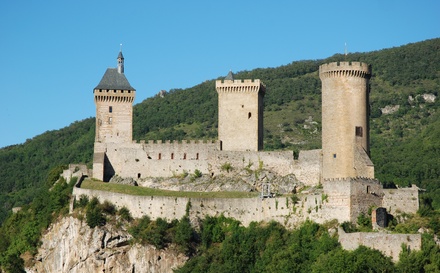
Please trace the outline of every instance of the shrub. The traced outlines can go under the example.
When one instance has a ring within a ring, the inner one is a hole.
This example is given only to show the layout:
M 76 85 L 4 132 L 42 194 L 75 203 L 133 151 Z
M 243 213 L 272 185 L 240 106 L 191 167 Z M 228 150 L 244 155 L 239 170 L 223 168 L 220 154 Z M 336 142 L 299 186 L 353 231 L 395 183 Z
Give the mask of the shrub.
M 117 210 L 116 211 L 115 205 L 106 200 L 105 200 L 103 204 L 101 206 L 103 212 L 108 214 L 111 215 L 115 215 Z
M 75 207 L 83 208 L 87 207 L 88 203 L 89 203 L 89 199 L 87 195 L 81 195 L 78 201 L 75 201 Z
M 86 213 L 86 221 L 90 228 L 93 228 L 97 226 L 102 226 L 106 224 L 106 219 L 102 212 L 101 208 L 98 206 L 96 206 L 96 207 L 88 209 Z
M 225 163 L 221 165 L 221 170 L 224 171 L 228 172 L 229 173 L 233 168 L 231 164 L 232 163 L 226 162 Z
M 200 170 L 196 169 L 195 169 L 194 173 L 194 177 L 197 178 L 201 177 L 202 176 L 202 172 Z
M 118 212 L 119 216 L 120 214 L 121 219 L 122 219 L 126 221 L 131 222 L 133 219 L 130 212 L 128 208 L 124 207 L 122 207 Z

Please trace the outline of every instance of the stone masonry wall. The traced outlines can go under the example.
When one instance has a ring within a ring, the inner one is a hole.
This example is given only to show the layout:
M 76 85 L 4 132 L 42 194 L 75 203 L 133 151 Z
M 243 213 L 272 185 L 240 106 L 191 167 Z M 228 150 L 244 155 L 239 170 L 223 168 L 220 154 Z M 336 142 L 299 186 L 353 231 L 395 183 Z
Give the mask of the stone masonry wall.
M 388 213 L 392 214 L 405 213 L 416 213 L 419 208 L 418 187 L 413 184 L 411 188 L 388 189 L 384 189 L 383 192 L 384 193 L 382 206 L 387 209 Z
M 362 245 L 381 251 L 385 255 L 392 257 L 393 261 L 396 262 L 399 260 L 399 256 L 401 249 L 402 244 L 405 244 L 409 249 L 414 250 L 421 250 L 421 234 L 391 234 L 375 232 L 369 232 L 345 233 L 341 227 L 338 231 L 339 237 L 339 241 L 344 249 L 349 250 L 354 250 Z
M 154 196 L 136 196 L 117 193 L 79 188 L 75 187 L 72 194 L 78 199 L 81 195 L 85 195 L 90 198 L 97 197 L 102 203 L 106 200 L 114 204 L 118 208 L 125 207 L 129 209 L 133 217 L 138 218 L 148 215 L 150 218 L 155 219 L 159 217 L 168 219 L 169 220 L 182 218 L 185 214 L 188 201 L 191 205 L 190 210 L 190 217 L 220 216 L 221 214 L 239 220 L 245 227 L 254 221 L 276 221 L 287 227 L 294 227 L 308 219 L 321 223 L 329 219 L 322 217 L 322 194 L 310 194 L 302 195 L 297 203 L 293 204 L 291 197 L 267 198 L 262 199 L 258 197 L 252 198 L 196 198 L 176 197 Z

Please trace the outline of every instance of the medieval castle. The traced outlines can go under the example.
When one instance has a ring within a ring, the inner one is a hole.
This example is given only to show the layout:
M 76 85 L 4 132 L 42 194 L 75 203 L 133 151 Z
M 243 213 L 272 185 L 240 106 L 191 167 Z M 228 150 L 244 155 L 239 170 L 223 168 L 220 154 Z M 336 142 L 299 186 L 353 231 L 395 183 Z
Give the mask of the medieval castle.
M 263 164 L 264 168 L 281 176 L 292 174 L 308 187 L 322 185 L 326 203 L 320 204 L 321 213 L 314 219 L 319 222 L 336 219 L 340 222 L 356 220 L 359 214 L 367 212 L 370 207 L 385 207 L 391 213 L 398 211 L 412 213 L 418 210 L 418 199 L 417 188 L 387 191 L 374 176 L 374 167 L 369 155 L 369 80 L 371 76 L 371 67 L 365 63 L 353 62 L 329 63 L 320 66 L 319 73 L 322 83 L 322 150 L 301 151 L 298 159 L 294 159 L 292 151 L 263 151 L 263 99 L 267 88 L 259 79 L 249 80 L 235 80 L 231 71 L 223 80 L 216 80 L 216 90 L 218 94 L 218 140 L 209 142 L 197 141 L 143 141 L 137 142 L 132 140 L 132 107 L 136 92 L 124 75 L 124 58 L 121 51 L 117 58 L 117 68 L 108 68 L 98 85 L 94 89 L 94 98 L 96 106 L 96 131 L 93 162 L 93 177 L 106 182 L 115 175 L 127 178 L 140 179 L 148 177 L 170 177 L 177 173 L 198 171 L 213 176 L 220 172 L 220 167 L 226 162 L 237 166 L 249 161 L 254 167 Z

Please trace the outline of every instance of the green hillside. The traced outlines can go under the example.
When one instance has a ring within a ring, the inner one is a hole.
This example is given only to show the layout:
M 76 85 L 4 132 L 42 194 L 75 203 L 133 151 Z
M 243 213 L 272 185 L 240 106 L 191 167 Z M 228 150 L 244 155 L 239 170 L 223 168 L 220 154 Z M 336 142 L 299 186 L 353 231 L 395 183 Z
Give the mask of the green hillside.
M 434 39 L 399 47 L 364 53 L 354 53 L 347 56 L 338 54 L 323 60 L 298 61 L 275 68 L 260 68 L 249 71 L 242 71 L 235 74 L 235 79 L 259 78 L 267 85 L 265 101 L 264 127 L 265 133 L 265 150 L 282 149 L 301 150 L 321 147 L 321 85 L 318 75 L 319 64 L 336 61 L 361 61 L 371 64 L 373 68 L 371 83 L 371 150 L 376 169 L 376 176 L 387 185 L 406 185 L 414 183 L 427 190 L 424 201 L 436 208 L 440 208 L 440 118 L 438 97 L 440 89 L 440 39 Z M 12 207 L 28 203 L 35 197 L 46 179 L 47 172 L 55 166 L 71 163 L 91 163 L 94 137 L 94 118 L 89 118 L 59 130 L 47 132 L 27 141 L 23 144 L 0 148 L 0 224 Z M 215 80 L 209 80 L 191 88 L 171 90 L 163 96 L 156 96 L 145 100 L 134 107 L 134 139 L 214 139 L 217 134 L 217 95 L 214 88 Z M 399 110 L 390 114 L 382 114 L 381 108 L 399 105 Z M 431 94 L 436 97 L 433 102 L 423 94 Z

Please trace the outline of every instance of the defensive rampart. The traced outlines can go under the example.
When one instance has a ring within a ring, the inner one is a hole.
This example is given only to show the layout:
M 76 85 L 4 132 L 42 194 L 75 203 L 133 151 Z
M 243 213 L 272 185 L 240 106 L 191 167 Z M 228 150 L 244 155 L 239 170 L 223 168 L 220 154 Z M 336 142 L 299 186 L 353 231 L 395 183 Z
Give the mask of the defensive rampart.
M 75 187 L 73 190 L 73 196 L 78 199 L 82 194 L 90 198 L 97 197 L 101 202 L 108 201 L 112 203 L 118 208 L 125 207 L 129 209 L 133 217 L 138 218 L 148 215 L 150 218 L 155 219 L 159 217 L 169 219 L 167 220 L 180 219 L 185 215 L 188 204 L 190 217 L 220 216 L 221 214 L 239 220 L 243 225 L 247 226 L 253 221 L 257 222 L 262 221 L 267 222 L 272 221 L 276 221 L 287 227 L 293 228 L 307 219 L 310 219 L 320 223 L 333 219 L 331 215 L 324 212 L 323 199 L 325 203 L 322 193 L 314 193 L 298 195 L 299 199 L 294 203 L 292 197 L 262 198 L 258 197 L 252 198 L 198 198 L 155 196 L 137 196 L 111 192 L 79 188 Z
M 380 251 L 384 254 L 391 257 L 395 263 L 399 260 L 399 255 L 402 249 L 402 243 L 409 249 L 414 250 L 421 250 L 421 234 L 392 234 L 377 232 L 367 232 L 345 233 L 343 229 L 339 228 L 338 232 L 339 236 L 339 241 L 344 249 L 349 250 L 354 250 L 361 245 L 369 247 Z
M 388 189 L 384 189 L 383 192 L 384 194 L 382 207 L 386 208 L 389 214 L 409 213 L 411 214 L 417 212 L 419 208 L 418 187 L 413 184 L 411 188 Z

